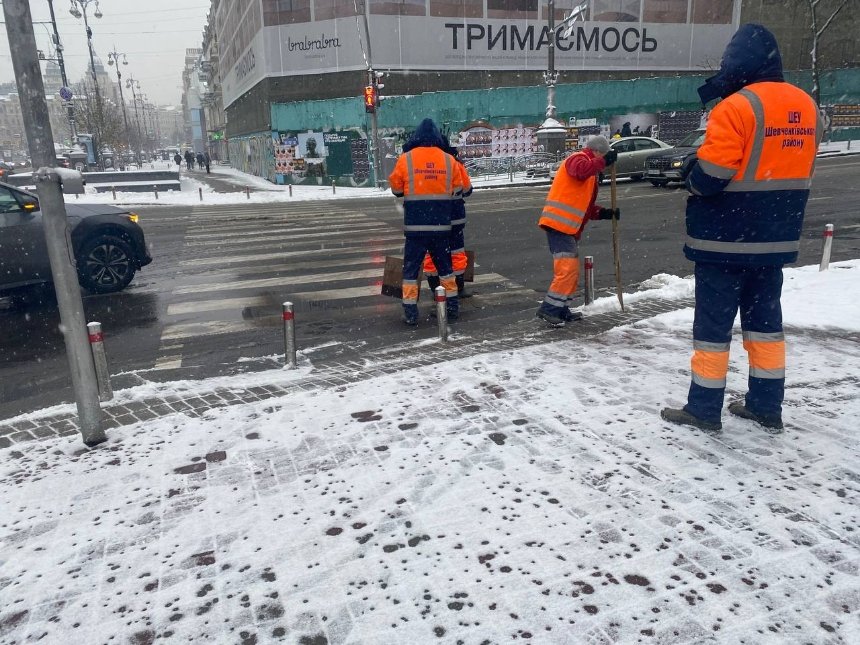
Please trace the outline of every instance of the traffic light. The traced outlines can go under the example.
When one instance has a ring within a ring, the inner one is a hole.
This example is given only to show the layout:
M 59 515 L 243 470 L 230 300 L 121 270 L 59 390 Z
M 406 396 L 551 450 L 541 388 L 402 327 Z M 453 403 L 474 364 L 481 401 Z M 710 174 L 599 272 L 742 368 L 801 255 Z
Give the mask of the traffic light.
M 367 85 L 364 89 L 364 104 L 366 113 L 374 113 L 378 104 L 378 93 L 375 85 Z

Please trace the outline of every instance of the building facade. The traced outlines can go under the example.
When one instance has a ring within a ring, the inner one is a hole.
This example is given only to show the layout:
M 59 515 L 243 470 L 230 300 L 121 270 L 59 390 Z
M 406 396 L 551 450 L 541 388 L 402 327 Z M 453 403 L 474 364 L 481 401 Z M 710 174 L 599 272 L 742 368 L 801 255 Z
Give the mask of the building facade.
M 723 48 L 740 23 L 759 21 L 772 29 L 780 41 L 786 70 L 809 69 L 811 38 L 808 3 L 802 0 L 555 0 L 555 24 L 574 14 L 577 18 L 551 32 L 546 0 L 367 0 L 357 3 L 332 0 L 220 0 L 212 6 L 226 130 L 233 163 L 244 170 L 280 181 L 278 167 L 308 171 L 308 164 L 293 163 L 303 151 L 300 134 L 313 124 L 285 120 L 293 108 L 309 102 L 323 110 L 322 101 L 350 100 L 351 109 L 364 113 L 360 97 L 368 80 L 368 67 L 384 73 L 384 96 L 405 97 L 439 92 L 452 93 L 452 108 L 440 119 L 456 123 L 486 120 L 491 115 L 478 113 L 467 102 L 475 97 L 470 92 L 502 88 L 544 88 L 550 41 L 554 44 L 558 86 L 639 78 L 663 78 L 669 96 L 678 77 L 706 74 L 718 67 Z M 817 55 L 821 69 L 857 67 L 856 17 L 850 8 L 829 27 L 819 44 Z M 527 118 L 526 126 L 541 122 L 546 106 L 531 100 L 517 110 Z M 822 0 L 818 10 L 821 25 L 839 0 Z M 379 109 L 379 120 L 387 122 L 386 104 Z M 401 130 L 412 122 L 387 125 Z M 569 107 L 558 101 L 558 111 L 569 112 Z M 520 126 L 524 121 L 512 121 L 507 125 Z

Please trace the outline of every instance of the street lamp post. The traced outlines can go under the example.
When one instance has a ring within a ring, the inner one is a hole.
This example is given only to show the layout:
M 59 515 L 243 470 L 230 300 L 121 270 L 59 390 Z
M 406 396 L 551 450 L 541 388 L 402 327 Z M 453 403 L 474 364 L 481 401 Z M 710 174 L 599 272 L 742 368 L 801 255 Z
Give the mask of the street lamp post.
M 100 19 L 103 15 L 99 6 L 99 0 L 71 0 L 70 14 L 77 19 L 83 17 L 87 38 L 93 83 L 96 100 L 97 121 L 95 134 L 97 140 L 92 148 L 97 165 L 101 163 L 101 156 L 100 152 L 101 140 L 101 134 L 100 129 L 103 122 L 102 106 L 99 86 L 94 63 L 94 52 L 92 42 L 92 31 L 88 23 L 88 17 L 87 12 L 89 5 L 94 3 L 95 7 L 95 11 L 93 15 L 96 19 Z
M 136 89 L 140 88 L 139 82 L 131 77 L 129 77 L 126 82 L 126 87 L 132 90 L 133 101 L 138 138 L 136 147 L 135 156 L 138 160 L 138 166 L 142 166 L 142 161 L 140 158 L 140 151 L 139 149 L 142 144 L 142 141 L 140 125 L 140 119 L 137 106 L 137 100 Z
M 557 119 L 557 110 L 555 98 L 555 91 L 558 78 L 558 72 L 555 67 L 555 47 L 558 34 L 557 30 L 565 27 L 569 30 L 564 37 L 568 37 L 574 22 L 584 18 L 587 4 L 583 3 L 577 6 L 557 25 L 555 21 L 555 0 L 547 0 L 547 25 L 549 36 L 547 68 L 543 75 L 547 88 L 547 104 L 544 121 L 536 133 L 539 145 L 547 152 L 557 154 L 564 152 L 566 131 Z
M 123 95 L 122 79 L 120 69 L 120 61 L 119 57 L 122 56 L 122 64 L 127 66 L 128 62 L 125 53 L 120 54 L 114 50 L 108 53 L 108 65 L 116 65 L 116 69 L 120 99 L 124 121 L 126 140 L 130 153 L 131 151 L 131 147 L 129 129 L 126 108 Z M 124 167 L 124 159 L 122 164 Z

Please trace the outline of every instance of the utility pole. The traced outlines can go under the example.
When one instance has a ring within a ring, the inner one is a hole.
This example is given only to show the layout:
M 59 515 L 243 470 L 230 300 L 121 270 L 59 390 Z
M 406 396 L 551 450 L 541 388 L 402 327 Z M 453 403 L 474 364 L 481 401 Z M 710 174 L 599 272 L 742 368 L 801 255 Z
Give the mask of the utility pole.
M 60 70 L 63 87 L 70 90 L 70 88 L 65 68 L 63 54 L 63 48 L 59 36 L 53 4 L 53 0 L 48 0 L 51 20 L 54 34 L 53 37 L 58 65 Z M 70 134 L 72 145 L 77 144 L 77 136 L 73 101 L 63 96 L 60 97 L 68 103 L 68 118 L 70 129 Z
M 39 207 L 42 214 L 49 257 L 70 369 L 72 384 L 75 393 L 80 429 L 84 443 L 90 447 L 106 440 L 102 423 L 95 369 L 89 344 L 81 294 L 73 261 L 73 254 L 59 174 L 55 167 L 55 150 L 28 0 L 4 0 L 3 9 L 13 65 L 30 153 L 38 185 Z

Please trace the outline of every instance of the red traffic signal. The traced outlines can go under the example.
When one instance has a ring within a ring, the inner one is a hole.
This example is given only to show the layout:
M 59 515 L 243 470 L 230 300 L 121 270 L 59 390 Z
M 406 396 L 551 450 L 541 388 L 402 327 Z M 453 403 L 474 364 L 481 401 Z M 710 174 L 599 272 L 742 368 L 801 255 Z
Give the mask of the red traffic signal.
M 377 88 L 373 85 L 369 85 L 364 87 L 364 104 L 366 113 L 373 113 L 378 105 L 378 97 Z

